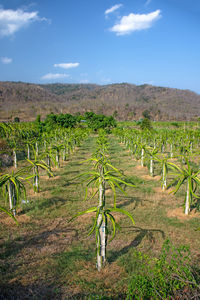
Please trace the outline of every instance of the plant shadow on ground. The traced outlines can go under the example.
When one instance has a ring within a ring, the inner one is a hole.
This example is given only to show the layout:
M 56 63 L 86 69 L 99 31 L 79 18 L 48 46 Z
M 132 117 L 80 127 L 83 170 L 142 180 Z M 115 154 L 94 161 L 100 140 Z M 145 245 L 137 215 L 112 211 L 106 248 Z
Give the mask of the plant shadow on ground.
M 140 245 L 140 244 L 143 240 L 146 237 L 149 241 L 151 243 L 149 248 L 151 248 L 151 244 L 154 244 L 156 241 L 154 234 L 157 233 L 157 234 L 161 234 L 163 240 L 165 238 L 165 234 L 164 231 L 157 229 L 146 229 L 133 226 L 135 227 L 122 227 L 122 229 L 128 229 L 129 233 L 130 231 L 138 233 L 137 235 L 128 245 L 117 251 L 110 251 L 109 255 L 108 256 L 108 260 L 109 262 L 113 262 L 115 261 L 121 256 L 127 253 L 131 248 L 135 248 Z
M 137 176 L 133 175 L 126 176 L 126 182 L 130 184 L 134 185 L 135 190 L 136 189 L 141 191 L 140 192 L 148 193 L 152 193 L 153 194 L 154 192 L 152 188 L 152 184 L 154 187 L 155 183 L 156 182 L 149 181 L 151 180 L 147 181 Z M 128 186 L 125 186 L 125 190 L 129 188 Z
M 1 284 L 0 282 L 0 300 L 26 300 L 30 299 L 41 300 L 49 300 L 56 299 L 54 300 L 62 299 L 62 294 L 60 291 L 59 287 L 49 284 L 46 282 L 42 281 L 28 285 L 24 286 L 24 285 L 17 281 L 16 281 L 12 283 Z
M 121 208 L 127 206 L 131 205 L 129 204 L 134 204 L 134 208 L 132 209 L 136 209 L 139 205 L 142 205 L 143 207 L 144 202 L 151 202 L 151 200 L 144 199 L 137 197 L 130 197 L 126 196 L 123 200 L 125 201 L 122 202 L 121 200 L 119 204 L 117 204 L 117 208 Z
M 70 167 L 77 167 L 81 165 L 81 163 L 79 162 L 71 162 L 70 165 Z
M 79 171 L 65 171 L 67 172 L 63 172 L 62 175 L 65 176 L 79 173 Z
M 8 240 L 2 244 L 0 244 L 0 251 L 1 249 L 0 259 L 6 259 L 11 256 L 15 256 L 18 253 L 23 249 L 27 247 L 28 248 L 32 247 L 35 248 L 41 248 L 41 250 L 44 246 L 51 245 L 55 244 L 57 239 L 58 241 L 57 242 L 62 242 L 66 244 L 67 245 L 71 245 L 72 241 L 80 239 L 79 238 L 79 234 L 77 229 L 76 228 L 63 226 L 60 228 L 58 227 L 63 224 L 63 220 L 60 220 L 51 226 L 53 227 L 46 230 L 44 230 L 30 237 L 30 233 L 19 239 L 17 236 L 16 238 L 11 240 L 11 239 Z
M 31 203 L 24 204 L 21 211 L 20 211 L 19 215 L 22 215 L 32 211 L 36 211 L 37 210 L 42 212 L 40 213 L 43 213 L 43 209 L 50 209 L 51 206 L 57 207 L 65 203 L 69 200 L 67 198 L 67 200 L 60 197 L 53 197 L 51 198 L 45 199 L 33 200 L 29 202 Z
M 81 262 L 88 262 L 95 261 L 95 250 L 94 252 L 92 248 L 86 249 L 85 250 L 83 244 L 79 244 L 77 245 L 72 247 L 71 251 L 66 251 L 59 253 L 57 253 L 52 256 L 54 260 L 52 265 L 47 267 L 48 268 L 50 267 L 51 270 L 57 278 L 58 275 L 59 277 L 65 275 L 63 274 L 68 274 L 74 271 L 74 270 L 78 270 L 82 268 Z
M 83 184 L 82 183 L 81 181 L 77 181 L 77 178 L 75 177 L 73 178 L 72 179 L 68 181 L 63 184 L 63 187 L 73 186 L 77 186 L 77 187 Z

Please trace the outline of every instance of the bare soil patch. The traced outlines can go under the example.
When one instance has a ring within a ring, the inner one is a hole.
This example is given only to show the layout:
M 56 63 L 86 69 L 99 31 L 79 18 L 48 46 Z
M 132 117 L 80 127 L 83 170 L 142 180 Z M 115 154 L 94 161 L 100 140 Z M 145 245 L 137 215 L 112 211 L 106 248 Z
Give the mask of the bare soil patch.
M 167 213 L 167 217 L 174 217 L 179 219 L 180 220 L 184 220 L 194 218 L 198 218 L 200 217 L 200 213 L 199 213 L 194 210 L 193 210 L 188 214 L 190 215 L 185 215 L 184 213 L 184 209 L 181 207 L 177 208 L 176 208 L 172 210 L 169 210 Z
M 97 192 L 98 188 L 94 187 L 90 187 L 92 188 L 88 188 L 88 195 L 91 196 L 96 192 Z
M 54 171 L 59 171 L 60 168 L 56 167 L 52 167 L 51 170 Z
M 139 170 L 147 170 L 148 168 L 144 166 L 143 168 L 141 165 L 137 165 L 139 166 L 135 166 L 134 169 Z
M 162 178 L 158 175 L 153 177 L 149 175 L 142 175 L 141 178 L 147 180 L 153 180 L 158 181 Z
M 173 194 L 169 194 L 173 191 L 173 188 L 169 188 L 165 190 L 164 189 L 163 191 L 161 186 L 159 187 L 155 187 L 153 188 L 156 193 L 159 193 L 171 195 Z
M 42 176 L 42 179 L 47 180 L 51 180 L 49 181 L 56 180 L 57 180 L 61 178 L 62 177 L 58 175 L 51 177 L 50 177 L 46 175 Z
M 106 189 L 105 194 L 106 195 L 111 195 L 112 193 L 112 189 Z

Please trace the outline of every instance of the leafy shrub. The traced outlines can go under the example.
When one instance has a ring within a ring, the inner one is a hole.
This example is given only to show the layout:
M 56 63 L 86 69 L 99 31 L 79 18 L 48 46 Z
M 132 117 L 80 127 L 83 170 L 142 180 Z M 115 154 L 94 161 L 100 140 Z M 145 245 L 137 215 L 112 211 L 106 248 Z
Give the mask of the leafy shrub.
M 144 110 L 142 114 L 144 118 L 145 118 L 150 120 L 151 119 L 150 112 L 149 110 Z M 143 100 L 147 102 L 149 101 L 144 99 L 146 99 L 144 96 Z
M 56 114 L 52 113 L 46 116 L 46 117 L 43 123 L 41 122 L 37 122 L 35 123 L 43 125 L 45 130 L 51 130 L 57 126 L 67 128 L 73 128 L 77 126 L 82 122 L 84 121 L 88 128 L 90 128 L 95 131 L 99 129 L 105 129 L 109 133 L 111 128 L 116 127 L 116 121 L 113 116 L 98 115 L 93 112 L 86 112 L 84 116 L 80 115 L 80 113 L 79 113 L 74 116 L 70 114 Z
M 143 130 L 151 130 L 152 129 L 151 122 L 148 118 L 144 118 L 139 125 L 141 126 L 139 127 Z
M 172 122 L 171 125 L 178 128 L 179 126 L 180 125 L 176 122 Z
M 75 126 L 77 122 L 78 117 L 70 114 L 56 114 L 50 113 L 52 114 L 47 115 L 45 121 L 44 119 L 45 128 L 50 130 L 55 127 L 55 125 L 66 128 L 71 128 L 75 127 Z
M 116 127 L 116 121 L 113 116 L 106 116 L 102 114 L 98 115 L 93 112 L 86 112 L 84 116 L 84 117 L 87 122 L 88 128 L 90 128 L 95 131 L 96 131 L 99 129 L 104 129 L 107 131 L 105 132 L 110 132 L 110 129 Z
M 20 122 L 20 118 L 19 117 L 15 117 L 14 120 L 15 123 L 19 123 Z
M 185 246 L 181 246 L 177 248 L 174 247 L 169 240 L 166 240 L 163 245 L 159 258 L 151 258 L 147 255 L 140 253 L 142 252 L 134 251 L 130 265 L 129 263 L 130 280 L 126 299 L 174 299 L 174 297 L 182 297 L 183 295 L 188 296 L 183 299 L 189 299 L 192 294 L 196 292 L 199 288 L 197 283 L 198 279 L 194 277 L 193 271 L 190 265 L 190 254 L 189 247 Z

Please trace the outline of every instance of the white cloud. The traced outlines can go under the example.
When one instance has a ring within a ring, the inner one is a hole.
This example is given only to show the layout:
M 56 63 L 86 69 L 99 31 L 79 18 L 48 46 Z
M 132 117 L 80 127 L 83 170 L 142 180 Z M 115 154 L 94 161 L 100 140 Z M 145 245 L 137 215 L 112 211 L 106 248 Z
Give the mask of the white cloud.
M 49 73 L 41 77 L 41 79 L 46 80 L 50 80 L 61 79 L 70 77 L 70 75 L 68 74 L 54 73 Z
M 153 0 L 148 0 L 145 2 L 145 6 L 148 6 L 151 2 Z
M 113 6 L 105 11 L 105 15 L 107 15 L 115 11 L 121 7 L 123 5 L 121 4 L 117 4 Z
M 54 64 L 54 67 L 57 67 L 66 69 L 75 68 L 79 66 L 81 64 L 77 63 L 60 63 L 58 64 Z
M 12 63 L 12 58 L 5 57 L 1 57 L 1 62 L 4 64 L 8 64 Z
M 131 13 L 127 16 L 123 16 L 120 21 L 120 22 L 115 25 L 111 28 L 110 27 L 110 31 L 114 32 L 118 35 L 124 35 L 129 34 L 134 31 L 137 31 L 146 29 L 151 27 L 155 21 L 161 18 L 161 11 L 159 10 L 157 10 L 153 12 L 148 14 L 135 14 Z
M 0 8 L 0 35 L 1 37 L 6 36 L 10 36 L 12 35 L 25 26 L 29 25 L 31 22 L 40 21 L 46 21 L 48 20 L 44 18 L 40 18 L 37 11 L 31 12 L 27 12 L 21 9 L 14 10 L 10 9 L 5 10 L 7 9 Z

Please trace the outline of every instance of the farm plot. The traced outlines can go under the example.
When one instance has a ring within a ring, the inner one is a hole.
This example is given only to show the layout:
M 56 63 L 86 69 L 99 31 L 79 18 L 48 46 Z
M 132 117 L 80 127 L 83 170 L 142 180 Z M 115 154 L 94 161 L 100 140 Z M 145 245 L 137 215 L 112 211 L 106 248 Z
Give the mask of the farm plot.
M 116 237 L 107 244 L 107 260 L 104 268 L 98 273 L 96 266 L 96 245 L 95 234 L 87 236 L 95 220 L 95 214 L 91 213 L 85 214 L 69 222 L 71 218 L 79 212 L 96 205 L 97 201 L 97 195 L 90 199 L 95 190 L 88 188 L 88 200 L 84 201 L 85 193 L 85 186 L 77 176 L 91 169 L 91 164 L 84 161 L 90 158 L 95 149 L 97 136 L 90 136 L 64 161 L 60 161 L 60 168 L 54 168 L 53 172 L 55 176 L 48 179 L 43 170 L 40 176 L 40 193 L 34 193 L 27 185 L 27 198 L 28 202 L 19 209 L 17 219 L 20 225 L 16 226 L 15 222 L 2 212 L 0 222 L 1 230 L 0 253 L 1 264 L 0 271 L 0 299 L 125 299 L 130 291 L 130 276 L 138 267 L 138 254 L 145 255 L 152 258 L 159 257 L 163 243 L 168 239 L 178 248 L 181 244 L 190 245 L 192 264 L 198 266 L 199 262 L 200 232 L 198 230 L 200 217 L 199 213 L 193 210 L 187 217 L 183 212 L 183 203 L 184 191 L 182 187 L 175 195 L 169 194 L 169 190 L 162 190 L 158 167 L 154 177 L 149 176 L 147 167 L 142 167 L 137 160 L 133 158 L 130 151 L 113 136 L 109 136 L 109 157 L 112 165 L 123 172 L 131 186 L 125 186 L 125 194 L 117 191 L 116 206 L 129 212 L 134 218 L 135 226 L 127 216 L 118 212 L 113 212 L 116 223 Z M 105 192 L 107 205 L 113 206 L 113 194 L 111 189 L 107 188 Z M 108 231 L 112 234 L 112 226 L 108 225 Z

